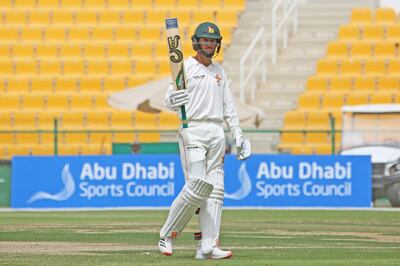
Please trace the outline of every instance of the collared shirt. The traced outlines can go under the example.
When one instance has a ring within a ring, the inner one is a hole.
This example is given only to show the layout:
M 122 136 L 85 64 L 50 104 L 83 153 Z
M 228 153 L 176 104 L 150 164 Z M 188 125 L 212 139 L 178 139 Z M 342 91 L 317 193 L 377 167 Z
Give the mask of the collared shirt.
M 189 95 L 189 102 L 185 106 L 188 121 L 211 121 L 222 122 L 225 120 L 232 133 L 234 138 L 239 129 L 239 120 L 228 84 L 227 78 L 224 70 L 219 64 L 213 63 L 207 66 L 200 63 L 193 57 L 190 57 L 184 61 L 184 65 L 186 77 L 186 90 Z M 165 103 L 168 108 L 175 111 L 170 105 L 169 98 L 174 89 L 171 82 L 166 94 Z

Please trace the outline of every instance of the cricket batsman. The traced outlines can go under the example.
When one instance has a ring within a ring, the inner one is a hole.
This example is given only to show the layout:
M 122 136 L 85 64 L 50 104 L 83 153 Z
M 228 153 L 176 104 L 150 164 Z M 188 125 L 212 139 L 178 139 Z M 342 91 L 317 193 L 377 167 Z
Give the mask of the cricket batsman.
M 163 254 L 169 256 L 173 253 L 173 242 L 181 233 L 199 207 L 199 223 L 201 234 L 195 258 L 200 259 L 220 259 L 232 257 L 232 252 L 220 249 L 219 244 L 221 217 L 224 194 L 224 172 L 223 167 L 225 148 L 225 138 L 223 124 L 225 120 L 237 147 L 237 159 L 242 160 L 247 159 L 251 153 L 250 143 L 243 135 L 224 69 L 218 64 L 213 62 L 212 58 L 220 52 L 222 38 L 219 28 L 214 24 L 209 22 L 205 22 L 198 25 L 192 37 L 192 44 L 196 55 L 185 60 L 184 65 L 186 77 L 186 90 L 174 90 L 172 83 L 168 88 L 165 100 L 166 107 L 179 113 L 181 106 L 185 104 L 188 128 L 179 127 L 178 138 L 181 161 L 186 182 L 180 193 L 173 202 L 170 208 L 168 216 L 160 231 L 159 251 Z

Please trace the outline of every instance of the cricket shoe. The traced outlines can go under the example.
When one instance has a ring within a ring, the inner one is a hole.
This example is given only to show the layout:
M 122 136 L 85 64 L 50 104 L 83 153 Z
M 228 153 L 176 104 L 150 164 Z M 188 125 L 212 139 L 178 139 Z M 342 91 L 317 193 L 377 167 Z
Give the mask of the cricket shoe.
M 207 254 L 204 254 L 201 250 L 200 245 L 198 245 L 196 252 L 195 260 L 196 259 L 200 259 L 198 260 L 205 259 L 227 259 L 233 256 L 233 255 L 232 251 L 225 251 L 215 246 L 211 253 Z
M 159 241 L 159 242 L 158 246 L 161 253 L 162 254 L 166 256 L 171 256 L 173 252 L 172 243 L 172 239 L 167 237 L 168 238 L 161 238 Z

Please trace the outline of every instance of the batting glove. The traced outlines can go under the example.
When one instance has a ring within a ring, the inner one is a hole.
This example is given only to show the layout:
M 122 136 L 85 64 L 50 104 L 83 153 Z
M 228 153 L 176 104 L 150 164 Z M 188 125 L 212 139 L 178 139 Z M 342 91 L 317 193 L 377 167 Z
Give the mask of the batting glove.
M 189 94 L 184 90 L 176 90 L 178 91 L 174 91 L 169 97 L 169 102 L 171 107 L 175 109 L 178 108 L 183 105 L 187 104 L 189 100 Z
M 244 160 L 251 156 L 251 146 L 249 140 L 243 137 L 244 136 L 239 136 L 239 137 L 235 139 L 236 146 L 237 150 L 237 159 L 242 160 Z

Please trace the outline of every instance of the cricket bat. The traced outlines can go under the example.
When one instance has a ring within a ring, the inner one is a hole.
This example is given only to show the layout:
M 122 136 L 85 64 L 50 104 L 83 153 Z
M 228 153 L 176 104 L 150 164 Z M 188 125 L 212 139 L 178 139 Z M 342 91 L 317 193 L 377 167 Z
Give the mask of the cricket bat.
M 165 20 L 166 24 L 166 34 L 168 46 L 171 73 L 174 89 L 175 90 L 181 90 L 186 89 L 186 83 L 184 67 L 184 60 L 180 36 L 179 31 L 177 18 L 168 18 Z M 185 105 L 181 106 L 181 119 L 183 128 L 188 128 Z

